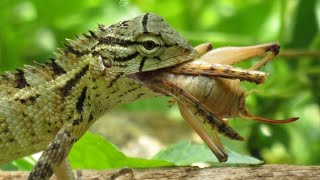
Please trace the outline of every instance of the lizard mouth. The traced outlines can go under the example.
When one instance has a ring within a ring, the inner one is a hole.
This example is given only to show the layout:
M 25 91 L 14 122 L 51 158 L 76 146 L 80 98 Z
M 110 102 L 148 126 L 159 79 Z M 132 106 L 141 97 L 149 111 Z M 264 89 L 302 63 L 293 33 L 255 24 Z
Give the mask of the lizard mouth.
M 195 60 L 195 59 L 198 54 L 193 48 L 190 48 L 185 50 L 186 54 L 173 57 L 169 58 L 171 59 L 175 59 L 165 67 L 159 69 L 149 70 L 141 72 L 139 72 L 127 75 L 127 77 L 128 77 L 134 80 L 138 83 L 142 85 L 147 86 L 152 89 L 153 89 L 152 86 L 146 84 L 148 84 L 146 82 L 158 76 L 161 77 L 162 74 L 165 73 L 170 73 L 171 71 L 171 69 L 184 63 L 187 62 Z
M 135 73 L 127 76 L 128 77 L 132 79 L 138 83 L 151 89 L 154 91 L 164 95 L 166 95 L 168 94 L 163 92 L 163 91 L 154 88 L 153 83 L 155 83 L 154 79 L 160 79 L 164 76 L 163 75 L 171 73 L 171 69 L 181 64 L 183 63 L 181 63 L 174 66 L 168 67 L 163 68 L 149 71 Z

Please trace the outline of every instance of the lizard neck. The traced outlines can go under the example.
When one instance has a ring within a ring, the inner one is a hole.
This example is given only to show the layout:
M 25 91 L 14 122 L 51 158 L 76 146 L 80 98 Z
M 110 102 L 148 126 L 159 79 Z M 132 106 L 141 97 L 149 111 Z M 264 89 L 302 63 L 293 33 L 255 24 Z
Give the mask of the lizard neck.
M 98 77 L 92 77 L 91 82 L 89 86 L 87 98 L 89 99 L 87 104 L 91 106 L 90 108 L 94 117 L 93 119 L 96 120 L 111 109 L 119 105 L 135 101 L 140 99 L 149 98 L 160 96 L 160 94 L 146 87 L 141 85 L 132 79 L 125 77 L 120 74 L 115 75 L 110 75 Z

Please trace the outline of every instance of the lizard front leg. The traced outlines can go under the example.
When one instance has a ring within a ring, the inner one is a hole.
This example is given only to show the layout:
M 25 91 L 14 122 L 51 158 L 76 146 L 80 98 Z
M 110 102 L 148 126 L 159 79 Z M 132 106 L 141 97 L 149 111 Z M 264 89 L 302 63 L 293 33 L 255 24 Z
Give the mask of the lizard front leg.
M 53 141 L 47 148 L 43 153 L 30 174 L 28 178 L 29 180 L 44 179 L 49 179 L 56 170 L 59 165 L 65 160 L 71 149 L 73 144 L 76 140 L 72 135 L 71 131 L 67 128 L 63 128 L 58 132 Z

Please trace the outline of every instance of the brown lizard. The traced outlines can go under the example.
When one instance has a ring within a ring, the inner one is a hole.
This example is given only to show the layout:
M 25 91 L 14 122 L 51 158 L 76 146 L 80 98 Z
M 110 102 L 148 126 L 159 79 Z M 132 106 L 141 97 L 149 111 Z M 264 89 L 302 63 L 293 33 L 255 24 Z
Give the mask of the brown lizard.
M 100 24 L 97 31 L 90 31 L 82 37 L 78 37 L 76 41 L 70 40 L 65 49 L 62 49 L 50 63 L 41 64 L 37 63 L 33 66 L 27 66 L 14 72 L 1 74 L 0 82 L 0 164 L 8 162 L 40 151 L 44 151 L 30 174 L 28 179 L 49 179 L 54 172 L 59 178 L 74 178 L 66 159 L 73 145 L 99 117 L 115 106 L 140 99 L 152 97 L 160 95 L 128 76 L 136 73 L 155 70 L 176 65 L 194 58 L 197 54 L 190 44 L 174 30 L 163 18 L 153 14 L 148 13 L 130 20 L 120 22 L 107 27 Z

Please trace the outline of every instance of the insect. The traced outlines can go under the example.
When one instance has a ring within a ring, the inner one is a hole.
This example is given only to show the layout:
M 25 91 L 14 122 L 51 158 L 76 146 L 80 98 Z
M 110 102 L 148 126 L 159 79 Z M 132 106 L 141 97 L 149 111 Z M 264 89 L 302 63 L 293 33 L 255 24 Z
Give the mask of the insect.
M 228 157 L 219 138 L 217 132 L 231 139 L 240 140 L 245 139 L 228 125 L 228 118 L 240 117 L 270 123 L 288 123 L 296 120 L 299 118 L 291 118 L 284 120 L 273 120 L 253 115 L 248 112 L 245 104 L 247 96 L 254 91 L 245 92 L 239 85 L 242 80 L 249 81 L 258 84 L 262 84 L 265 80 L 268 74 L 257 70 L 263 66 L 274 58 L 278 54 L 280 46 L 276 43 L 272 43 L 262 45 L 243 47 L 229 47 L 213 49 L 211 44 L 203 44 L 195 48 L 199 54 L 195 60 L 176 66 L 156 75 L 150 76 L 154 78 L 145 78 L 144 82 L 157 91 L 175 97 L 171 104 L 178 100 L 180 112 L 184 119 L 198 134 L 204 141 L 212 151 L 220 162 L 226 162 Z M 251 67 L 247 70 L 230 66 L 245 60 L 262 54 L 267 54 L 259 62 Z

